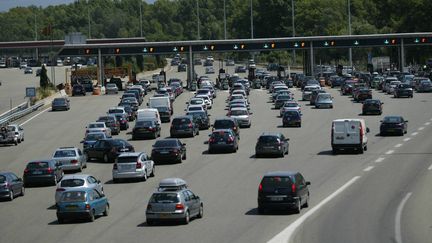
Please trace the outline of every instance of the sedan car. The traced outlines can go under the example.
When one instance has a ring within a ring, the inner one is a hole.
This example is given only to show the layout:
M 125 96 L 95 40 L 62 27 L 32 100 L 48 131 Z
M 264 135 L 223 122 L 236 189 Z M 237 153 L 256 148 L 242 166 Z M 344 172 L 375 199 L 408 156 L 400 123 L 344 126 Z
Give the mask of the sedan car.
M 53 153 L 52 158 L 54 160 L 62 165 L 62 169 L 65 171 L 77 171 L 81 172 L 83 168 L 87 168 L 87 161 L 86 156 L 82 153 L 80 149 L 76 147 L 60 147 Z
M 118 157 L 113 165 L 112 175 L 114 184 L 121 179 L 138 179 L 146 181 L 148 177 L 154 177 L 155 173 L 154 162 L 148 158 L 147 154 L 143 152 L 135 152 L 133 153 L 124 153 L 118 156 Z
M 111 134 L 114 135 L 118 135 L 120 132 L 120 123 L 117 119 L 115 115 L 108 115 L 104 116 L 100 116 L 96 122 L 103 122 L 105 123 L 107 127 L 111 129 Z
M 62 168 L 61 163 L 57 162 L 54 160 L 36 160 L 34 161 L 30 161 L 26 166 L 24 170 L 23 178 L 25 186 L 28 187 L 35 184 L 44 184 L 46 183 L 56 185 L 59 180 L 61 180 L 64 175 L 63 169 Z
M 407 124 L 408 120 L 406 120 L 401 116 L 385 116 L 383 120 L 379 121 L 381 122 L 380 129 L 380 135 L 383 136 L 389 134 L 397 134 L 402 136 L 407 133 Z
M 69 110 L 70 108 L 70 104 L 68 99 L 63 97 L 61 98 L 56 98 L 52 101 L 51 105 L 52 109 L 52 111 L 65 110 Z
M 77 174 L 73 175 L 65 175 L 57 185 L 56 191 L 55 194 L 55 202 L 56 204 L 60 201 L 62 194 L 66 191 L 73 189 L 96 189 L 99 193 L 103 193 L 103 186 L 100 180 L 96 179 L 97 178 L 92 175 L 86 174 Z
M 230 129 L 215 129 L 210 135 L 210 137 L 208 141 L 208 153 L 213 153 L 217 151 L 227 151 L 235 153 L 238 149 L 239 145 L 238 143 L 238 139 L 235 133 Z
M 315 108 L 333 108 L 333 97 L 328 93 L 319 93 L 316 98 L 315 103 Z
M 375 114 L 381 115 L 382 113 L 382 106 L 384 103 L 377 99 L 368 99 L 363 102 L 362 111 L 362 115 Z
M 135 125 L 132 131 L 132 139 L 134 140 L 144 138 L 153 138 L 155 139 L 161 135 L 161 127 L 159 123 L 154 119 L 143 119 L 145 120 L 140 120 L 136 121 Z
M 204 129 L 208 129 L 211 125 L 210 126 L 210 121 L 209 116 L 206 111 L 191 111 L 186 113 L 187 116 L 192 116 L 194 121 L 198 126 L 200 130 Z
M 397 85 L 394 91 L 394 98 L 407 97 L 413 98 L 413 90 L 410 84 L 401 84 Z
M 12 172 L 8 172 L 2 171 L 4 172 L 0 172 L 0 198 L 4 198 L 9 200 L 12 201 L 15 197 L 20 196 L 24 196 L 25 192 L 24 182 L 23 182 L 22 178 L 20 178 Z
M 292 110 L 299 111 L 297 112 L 301 113 L 301 106 L 295 101 L 288 101 L 284 103 L 280 110 L 280 116 L 283 117 L 283 114 L 288 111 Z
M 182 143 L 179 139 L 160 139 L 162 140 L 157 140 L 153 146 L 151 154 L 151 157 L 156 164 L 163 163 L 161 162 L 180 163 L 186 159 L 186 144 Z
M 94 221 L 96 216 L 102 214 L 107 217 L 109 213 L 109 203 L 107 197 L 103 194 L 94 189 L 72 189 L 62 194 L 62 196 L 57 205 L 57 209 L 56 216 L 57 214 L 58 223 L 61 224 L 65 222 L 65 220 L 70 219 L 82 218 L 87 219 L 91 222 Z
M 251 117 L 250 119 L 251 112 L 250 114 L 247 108 L 233 108 L 229 111 L 228 116 L 237 120 L 239 127 L 242 128 L 244 127 L 249 128 L 251 127 Z
M 121 139 L 101 139 L 96 141 L 93 146 L 88 148 L 86 152 L 88 160 L 95 159 L 101 160 L 106 163 L 110 162 L 114 162 L 114 161 L 121 153 L 126 152 L 134 152 L 135 150 L 133 146 L 125 140 Z
M 265 132 L 260 135 L 260 136 L 257 141 L 255 148 L 255 157 L 257 158 L 264 155 L 268 154 L 277 155 L 281 157 L 284 157 L 284 155 L 289 153 L 289 138 L 285 138 L 284 134 L 279 133 L 275 133 Z
M 106 84 L 105 93 L 108 94 L 117 94 L 118 92 L 118 88 L 116 84 L 114 83 L 108 83 Z

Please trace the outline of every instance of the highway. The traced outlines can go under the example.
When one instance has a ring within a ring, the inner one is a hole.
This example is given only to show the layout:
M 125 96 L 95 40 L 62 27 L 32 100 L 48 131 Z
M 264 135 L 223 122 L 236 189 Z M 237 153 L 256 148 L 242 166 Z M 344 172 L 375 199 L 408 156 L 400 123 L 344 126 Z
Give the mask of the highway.
M 94 223 L 80 222 L 58 225 L 53 205 L 55 190 L 54 186 L 27 188 L 25 197 L 20 197 L 11 202 L 0 202 L 0 242 L 223 242 L 282 242 L 286 241 L 297 242 L 429 242 L 432 237 L 430 228 L 432 224 L 430 202 L 432 175 L 432 140 L 432 116 L 431 109 L 432 97 L 430 93 L 415 94 L 413 99 L 395 99 L 374 90 L 373 96 L 384 101 L 384 114 L 380 116 L 360 116 L 362 105 L 340 95 L 337 89 L 326 88 L 334 97 L 334 109 L 315 110 L 302 100 L 303 123 L 301 128 L 282 128 L 278 110 L 273 110 L 266 90 L 251 90 L 252 128 L 241 130 L 240 148 L 236 154 L 207 154 L 207 131 L 201 131 L 198 137 L 180 139 L 187 144 L 187 159 L 181 164 L 156 166 L 156 177 L 144 182 L 134 182 L 113 184 L 111 173 L 112 165 L 91 161 L 83 172 L 92 174 L 102 181 L 111 205 L 110 216 L 97 218 Z M 27 161 L 40 158 L 49 158 L 58 146 L 80 146 L 86 124 L 96 119 L 119 101 L 120 95 L 70 97 L 72 110 L 65 112 L 46 111 L 26 122 L 31 116 L 23 119 L 26 139 L 20 146 L 0 147 L 0 170 L 10 170 L 21 176 Z M 193 220 L 189 225 L 164 224 L 150 227 L 145 222 L 145 211 L 148 200 L 160 180 L 169 177 L 180 177 L 187 181 L 191 190 L 201 197 L 204 202 L 204 218 Z M 275 170 L 298 170 L 312 183 L 310 207 L 299 214 L 276 212 L 258 216 L 257 208 L 257 188 L 263 174 Z M 338 118 L 349 118 L 362 117 L 370 129 L 368 149 L 364 154 L 344 154 L 332 155 L 330 141 L 331 121 Z M 280 131 L 290 138 L 290 154 L 284 158 L 254 158 L 254 149 L 257 137 L 264 131 Z M 388 114 L 399 114 L 409 120 L 408 133 L 402 137 L 379 137 L 379 119 Z M 227 91 L 220 91 L 211 112 L 211 120 L 226 115 L 225 104 Z M 194 94 L 186 92 L 174 101 L 174 109 L 176 116 L 184 113 L 185 103 Z M 130 141 L 137 151 L 150 152 L 154 140 Z M 168 72 L 168 77 L 179 77 L 185 79 L 186 73 L 177 73 L 175 68 Z M 162 137 L 169 136 L 169 123 L 162 126 Z M 294 87 L 295 99 L 301 99 L 301 92 Z M 131 135 L 122 132 L 118 137 L 130 139 Z M 19 80 L 21 74 L 17 74 L 10 80 Z M 203 75 L 203 68 L 198 66 L 198 74 Z

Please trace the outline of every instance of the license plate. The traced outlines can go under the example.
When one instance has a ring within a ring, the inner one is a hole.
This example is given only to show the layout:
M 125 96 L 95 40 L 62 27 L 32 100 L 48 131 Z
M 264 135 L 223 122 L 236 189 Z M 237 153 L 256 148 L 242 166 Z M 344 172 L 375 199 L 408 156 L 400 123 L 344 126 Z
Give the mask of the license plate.
M 170 215 L 167 213 L 161 213 L 160 216 L 160 218 L 166 218 Z
M 218 144 L 225 144 L 225 142 L 218 142 Z
M 66 208 L 70 209 L 74 209 L 78 207 L 75 205 L 67 205 Z
M 42 171 L 33 171 L 32 174 L 37 175 L 43 174 L 42 173 Z
M 270 200 L 273 201 L 282 201 L 283 199 L 283 197 L 271 197 Z
M 168 154 L 170 152 L 166 151 L 162 151 L 159 153 L 164 154 Z
M 389 132 L 393 132 L 395 130 L 393 129 L 388 129 Z

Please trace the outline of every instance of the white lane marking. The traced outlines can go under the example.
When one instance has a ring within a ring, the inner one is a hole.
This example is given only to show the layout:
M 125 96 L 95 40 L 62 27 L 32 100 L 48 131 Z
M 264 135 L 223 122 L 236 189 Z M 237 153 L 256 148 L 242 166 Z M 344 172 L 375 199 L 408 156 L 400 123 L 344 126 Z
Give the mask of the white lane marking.
M 414 132 L 410 135 L 415 136 L 419 133 L 418 132 Z
M 427 126 L 431 124 L 430 122 L 423 123 L 425 124 L 423 125 Z
M 374 161 L 377 163 L 383 162 L 382 161 L 386 158 L 382 157 L 381 157 L 377 159 Z
M 291 238 L 294 234 L 297 228 L 303 224 L 306 220 L 320 209 L 326 204 L 337 196 L 350 186 L 361 177 L 359 176 L 355 176 L 349 181 L 341 187 L 327 197 L 314 207 L 309 210 L 304 214 L 298 218 L 292 223 L 288 226 L 285 229 L 268 241 L 268 243 L 272 243 L 289 242 Z
M 401 147 L 403 144 L 399 143 L 401 144 L 397 144 L 393 147 L 397 148 Z
M 408 137 L 408 138 L 403 139 L 404 142 L 406 142 L 412 139 Z
M 424 129 L 424 127 L 419 127 L 418 130 L 420 131 Z
M 367 172 L 373 169 L 375 167 L 373 166 L 369 166 L 364 169 L 363 170 L 363 171 Z
M 39 113 L 33 116 L 19 125 L 23 126 L 24 125 L 33 119 L 45 112 L 49 110 L 50 109 L 52 108 L 50 107 L 48 108 L 47 108 Z
M 385 153 L 387 155 L 395 153 L 394 152 L 394 150 L 390 150 Z
M 406 195 L 398 206 L 395 218 L 395 237 L 396 243 L 402 243 L 401 223 L 402 212 L 405 205 L 408 200 L 412 194 L 411 192 Z
M 430 165 L 428 169 L 428 170 L 432 170 L 432 165 Z

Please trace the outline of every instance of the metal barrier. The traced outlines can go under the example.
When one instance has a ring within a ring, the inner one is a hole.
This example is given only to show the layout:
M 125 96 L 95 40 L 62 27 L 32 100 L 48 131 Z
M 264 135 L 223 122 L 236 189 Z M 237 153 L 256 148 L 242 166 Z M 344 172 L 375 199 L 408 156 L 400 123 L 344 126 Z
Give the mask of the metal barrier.
M 0 124 L 1 126 L 6 125 L 10 122 L 14 121 L 22 117 L 35 111 L 41 107 L 45 105 L 45 102 L 41 102 L 39 103 L 34 105 L 26 108 L 20 107 L 22 109 L 18 109 L 19 107 L 16 108 L 10 111 L 1 117 L 0 118 Z

